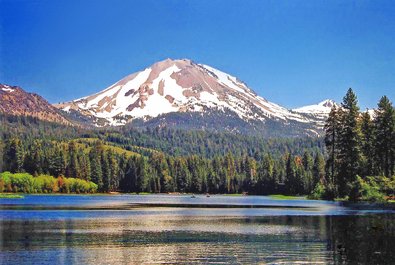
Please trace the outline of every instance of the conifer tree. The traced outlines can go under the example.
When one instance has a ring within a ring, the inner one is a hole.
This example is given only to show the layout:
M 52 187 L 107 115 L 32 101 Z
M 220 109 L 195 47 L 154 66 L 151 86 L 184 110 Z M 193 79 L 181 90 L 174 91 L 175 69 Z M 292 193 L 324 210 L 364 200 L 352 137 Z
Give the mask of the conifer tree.
M 379 170 L 379 173 L 385 176 L 389 177 L 394 174 L 394 141 L 395 143 L 394 136 L 395 125 L 394 116 L 394 109 L 392 104 L 386 96 L 383 96 L 380 100 L 378 104 L 378 108 L 375 112 L 374 129 L 375 129 L 374 146 L 376 155 L 375 156 Z
M 80 170 L 77 152 L 78 152 L 77 149 L 76 144 L 74 141 L 70 141 L 68 147 L 68 164 L 66 170 L 66 177 L 77 178 L 81 178 L 80 174 Z
M 338 156 L 339 158 L 339 170 L 337 180 L 337 187 L 340 198 L 349 195 L 351 185 L 356 179 L 356 177 L 360 171 L 361 167 L 361 152 L 360 143 L 361 139 L 360 134 L 360 129 L 358 125 L 359 109 L 356 95 L 350 87 L 343 99 L 342 106 L 343 112 L 340 120 L 342 125 L 340 130 L 338 146 L 339 152 Z
M 286 162 L 286 171 L 284 183 L 288 194 L 296 194 L 298 189 L 299 188 L 295 185 L 296 173 L 296 167 L 294 157 L 291 156 L 293 155 L 288 154 Z
M 374 173 L 374 159 L 373 136 L 373 123 L 371 119 L 370 115 L 367 111 L 362 114 L 361 123 L 361 150 L 363 155 L 361 176 L 362 175 L 364 177 L 368 176 L 372 176 Z
M 313 159 L 311 155 L 308 151 L 305 151 L 303 155 L 302 161 L 303 167 L 303 176 L 305 184 L 305 190 L 309 193 L 314 189 L 313 174 L 313 167 L 314 163 Z
M 91 180 L 98 185 L 98 190 L 102 192 L 103 186 L 103 176 L 101 160 L 101 154 L 103 151 L 102 143 L 100 141 L 96 141 L 94 145 L 90 151 L 89 155 L 91 170 Z
M 314 160 L 313 171 L 313 187 L 314 187 L 319 183 L 324 182 L 325 170 L 325 161 L 323 156 L 321 153 L 317 153 Z
M 109 163 L 108 157 L 105 152 L 102 152 L 101 157 L 102 172 L 103 186 L 103 191 L 108 192 L 110 191 L 111 175 L 111 171 Z
M 24 159 L 24 169 L 28 172 L 33 172 L 31 173 L 37 175 L 43 173 L 44 156 L 40 141 L 38 140 L 34 140 L 32 144 L 29 147 Z
M 234 190 L 233 184 L 236 172 L 235 165 L 235 163 L 233 155 L 229 152 L 225 157 L 225 165 L 224 163 L 226 178 L 226 188 L 228 193 L 231 193 L 232 190 Z
M 79 150 L 78 154 L 80 170 L 80 177 L 85 180 L 90 181 L 91 179 L 91 169 L 90 160 L 88 156 L 81 150 Z
M 334 197 L 336 193 L 336 187 L 335 183 L 338 169 L 338 147 L 340 128 L 340 121 L 339 112 L 341 115 L 342 111 L 338 110 L 334 104 L 330 112 L 327 120 L 324 127 L 325 134 L 324 143 L 325 141 L 326 150 L 328 154 L 328 158 L 326 162 L 326 177 L 327 175 L 326 184 L 326 188 Z
M 24 157 L 24 153 L 22 143 L 20 139 L 15 137 L 6 142 L 6 146 L 5 150 L 4 159 L 6 165 L 5 169 L 10 171 L 14 173 L 19 172 L 23 172 Z
M 259 167 L 258 168 L 258 180 L 256 192 L 258 194 L 266 194 L 273 193 L 274 191 L 275 186 L 276 182 L 274 176 L 274 163 L 273 159 L 270 154 L 265 154 L 261 163 Z

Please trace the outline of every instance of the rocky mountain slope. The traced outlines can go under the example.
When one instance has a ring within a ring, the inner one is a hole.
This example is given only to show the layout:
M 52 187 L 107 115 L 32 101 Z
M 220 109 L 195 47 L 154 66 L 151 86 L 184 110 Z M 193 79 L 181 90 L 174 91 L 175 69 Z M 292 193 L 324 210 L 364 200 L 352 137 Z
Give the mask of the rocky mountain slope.
M 19 115 L 30 116 L 38 118 L 43 120 L 65 124 L 71 124 L 71 122 L 61 114 L 59 110 L 53 106 L 43 98 L 37 94 L 25 92 L 22 88 L 15 86 L 11 86 L 3 84 L 0 84 L 0 113 L 3 113 L 11 115 Z

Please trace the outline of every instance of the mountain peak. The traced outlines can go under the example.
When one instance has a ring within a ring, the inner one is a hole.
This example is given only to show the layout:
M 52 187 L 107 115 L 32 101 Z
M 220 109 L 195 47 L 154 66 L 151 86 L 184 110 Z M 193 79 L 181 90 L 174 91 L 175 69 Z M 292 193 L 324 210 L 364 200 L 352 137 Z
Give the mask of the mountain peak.
M 328 99 L 322 101 L 317 104 L 305 106 L 299 108 L 293 109 L 294 112 L 306 114 L 321 115 L 326 115 L 330 112 L 332 107 L 335 105 L 337 106 L 337 104 L 334 100 Z
M 122 125 L 136 118 L 148 119 L 172 112 L 205 112 L 209 110 L 224 111 L 231 111 L 244 120 L 258 120 L 263 121 L 267 119 L 296 120 L 303 122 L 307 122 L 305 118 L 265 99 L 259 96 L 243 82 L 233 76 L 207 65 L 196 63 L 189 59 L 168 59 L 157 62 L 143 70 L 129 75 L 107 88 L 93 95 L 69 102 L 57 105 L 57 107 L 66 111 L 74 110 L 89 116 L 107 120 L 108 125 Z
M 317 105 L 325 107 L 331 108 L 335 105 L 337 105 L 337 103 L 333 100 L 329 99 L 325 99 L 327 100 L 324 100 L 317 104 Z

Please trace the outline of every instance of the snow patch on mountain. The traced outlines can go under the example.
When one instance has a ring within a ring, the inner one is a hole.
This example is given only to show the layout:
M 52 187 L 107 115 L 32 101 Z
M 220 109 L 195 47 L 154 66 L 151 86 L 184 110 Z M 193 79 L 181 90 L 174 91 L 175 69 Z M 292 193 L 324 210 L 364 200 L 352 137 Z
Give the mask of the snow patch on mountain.
M 12 92 L 15 90 L 10 87 L 11 86 L 6 85 L 2 85 L 1 90 L 7 92 Z

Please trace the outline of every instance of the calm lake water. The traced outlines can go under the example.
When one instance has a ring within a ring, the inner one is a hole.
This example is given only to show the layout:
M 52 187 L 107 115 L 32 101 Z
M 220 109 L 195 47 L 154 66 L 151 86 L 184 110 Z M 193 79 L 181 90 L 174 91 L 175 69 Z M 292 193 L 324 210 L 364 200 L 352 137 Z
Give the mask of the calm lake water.
M 233 197 L 229 196 L 197 196 L 193 198 L 189 195 L 149 195 L 145 196 L 131 195 L 97 196 L 71 195 L 28 195 L 23 199 L 0 199 L 0 264 L 395 264 L 395 211 L 362 207 L 354 208 L 332 202 L 301 200 L 278 200 L 262 196 Z

